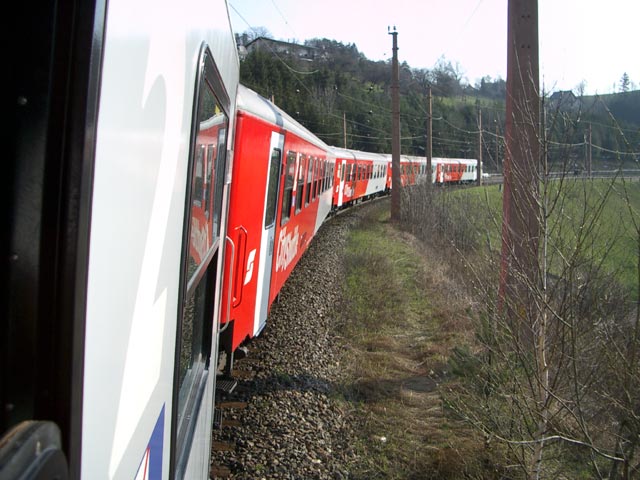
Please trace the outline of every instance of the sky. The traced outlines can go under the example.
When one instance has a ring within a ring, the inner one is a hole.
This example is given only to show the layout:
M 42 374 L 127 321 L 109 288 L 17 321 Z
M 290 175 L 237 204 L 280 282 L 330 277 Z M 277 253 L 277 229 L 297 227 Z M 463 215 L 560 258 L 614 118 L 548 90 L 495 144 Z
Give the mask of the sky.
M 412 68 L 432 68 L 441 57 L 458 66 L 467 82 L 473 85 L 485 76 L 506 78 L 507 0 L 228 0 L 230 16 L 234 32 L 239 33 L 258 27 L 266 28 L 275 39 L 303 43 L 305 39 L 324 37 L 347 44 L 353 43 L 370 60 L 386 60 L 392 56 L 392 40 L 387 28 L 395 26 L 398 32 L 399 62 L 407 62 Z M 634 88 L 640 88 L 640 57 L 637 52 L 640 42 L 640 0 L 539 0 L 540 81 L 546 92 L 561 90 L 575 90 L 582 83 L 587 94 L 618 92 L 623 72 L 628 74 Z

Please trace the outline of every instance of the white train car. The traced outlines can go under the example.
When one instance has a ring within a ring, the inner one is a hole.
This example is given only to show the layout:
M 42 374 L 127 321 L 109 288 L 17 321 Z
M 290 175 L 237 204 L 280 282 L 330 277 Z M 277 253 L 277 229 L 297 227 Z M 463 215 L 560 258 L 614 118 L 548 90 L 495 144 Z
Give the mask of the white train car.
M 211 433 L 222 265 L 239 66 L 226 3 L 218 0 L 153 1 L 147 0 L 91 0 L 83 3 L 51 2 L 41 9 L 23 2 L 12 21 L 20 25 L 9 70 L 14 72 L 15 115 L 9 128 L 12 151 L 2 183 L 10 198 L 3 231 L 9 251 L 7 269 L 3 269 L 2 338 L 0 478 L 168 479 L 209 478 Z
M 330 147 L 336 158 L 336 165 L 334 183 L 333 204 L 335 208 L 341 208 L 352 203 L 384 193 L 389 188 L 388 175 L 388 161 L 385 155 L 381 154 L 341 148 L 337 147 Z

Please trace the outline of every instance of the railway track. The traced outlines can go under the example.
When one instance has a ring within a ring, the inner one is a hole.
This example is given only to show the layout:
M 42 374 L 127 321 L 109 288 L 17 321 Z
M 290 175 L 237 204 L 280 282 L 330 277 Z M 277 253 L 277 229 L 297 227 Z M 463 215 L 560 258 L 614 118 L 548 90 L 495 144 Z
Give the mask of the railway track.
M 219 405 L 222 411 L 221 427 L 213 431 L 213 455 L 212 478 L 239 479 L 324 479 L 347 478 L 349 465 L 355 455 L 353 448 L 355 436 L 351 418 L 339 407 L 333 396 L 340 384 L 342 347 L 335 333 L 342 321 L 340 311 L 343 255 L 347 232 L 352 224 L 358 221 L 360 208 L 345 211 L 324 224 L 283 289 L 277 303 L 273 305 L 265 331 L 250 343 L 248 356 L 236 362 L 234 373 L 239 385 L 231 392 L 220 394 Z

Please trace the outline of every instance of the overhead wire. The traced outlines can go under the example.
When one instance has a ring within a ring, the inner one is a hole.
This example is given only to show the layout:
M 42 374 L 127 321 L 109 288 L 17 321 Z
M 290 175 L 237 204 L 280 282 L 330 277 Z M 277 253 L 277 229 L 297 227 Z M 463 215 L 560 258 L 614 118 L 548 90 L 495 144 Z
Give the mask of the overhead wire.
M 504 140 L 504 136 L 496 134 L 486 129 L 472 131 L 458 126 L 447 119 L 442 115 L 437 117 L 433 116 L 432 121 L 443 122 L 455 130 L 466 135 L 476 136 L 480 134 Z M 294 73 L 294 80 L 314 99 L 314 94 L 309 88 L 297 75 L 311 75 L 318 72 L 318 70 L 307 72 L 297 70 L 289 65 L 271 46 L 266 45 L 270 51 L 290 72 Z M 358 138 L 376 138 L 384 140 L 390 140 L 391 136 L 386 136 L 386 130 L 346 118 L 348 124 L 360 126 L 385 135 L 374 137 L 367 135 L 360 135 L 348 132 L 347 137 Z M 355 98 L 340 91 L 336 91 L 338 95 L 344 98 L 370 107 L 370 112 L 375 111 L 390 114 L 391 110 L 381 106 L 380 104 L 372 103 L 362 99 Z M 445 138 L 434 136 L 434 140 L 441 144 L 456 145 L 468 144 L 470 140 L 460 140 L 453 138 Z M 572 148 L 584 146 L 586 142 L 572 143 L 566 143 L 549 141 L 548 145 L 553 148 L 559 147 L 566 148 Z M 617 154 L 638 156 L 640 153 L 611 150 L 592 143 L 592 147 L 600 151 Z M 640 129 L 623 129 L 616 125 L 608 125 L 597 122 L 589 121 L 587 123 L 621 131 L 639 133 Z M 421 103 L 418 103 L 419 109 L 426 115 L 420 116 L 408 113 L 400 115 L 402 117 L 427 121 L 428 114 Z M 257 31 L 243 16 L 233 4 L 229 3 L 230 6 L 252 31 Z M 319 136 L 333 137 L 344 136 L 344 131 L 334 133 L 319 134 Z M 502 109 L 488 105 L 482 105 L 481 110 L 504 111 Z M 288 22 L 276 3 L 272 0 L 272 2 L 287 25 L 295 32 Z M 480 6 L 483 0 L 479 1 L 465 25 L 469 22 Z M 413 140 L 424 138 L 423 136 L 400 137 L 403 140 Z M 329 112 L 326 114 L 336 118 L 345 119 L 342 115 Z M 432 89 L 442 91 L 435 85 L 431 85 Z

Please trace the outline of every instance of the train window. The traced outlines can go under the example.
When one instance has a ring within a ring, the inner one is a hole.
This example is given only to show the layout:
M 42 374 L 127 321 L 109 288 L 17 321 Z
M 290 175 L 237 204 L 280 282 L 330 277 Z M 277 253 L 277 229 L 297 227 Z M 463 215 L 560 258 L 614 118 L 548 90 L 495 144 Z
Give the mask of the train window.
M 323 181 L 322 190 L 323 192 L 327 190 L 328 186 L 328 165 L 326 161 L 327 160 L 323 160 Z
M 189 180 L 186 191 L 183 242 L 181 288 L 179 293 L 180 305 L 178 312 L 175 366 L 174 405 L 175 411 L 172 431 L 177 447 L 176 456 L 173 460 L 177 479 L 182 476 L 194 433 L 203 389 L 206 385 L 211 347 L 219 240 L 228 125 L 228 110 L 230 103 L 209 52 L 203 48 L 199 65 L 195 115 L 193 119 L 188 172 Z
M 341 167 L 341 172 L 340 179 L 343 180 L 345 179 L 345 168 L 346 166 L 344 162 Z
M 305 206 L 309 204 L 311 200 L 311 190 L 313 173 L 313 169 L 314 159 L 310 156 L 307 166 L 307 178 L 306 193 Z
M 323 166 L 323 160 L 319 158 L 318 162 L 317 175 L 317 181 L 316 196 L 320 195 L 322 184 L 322 178 L 323 172 L 322 174 Z
M 296 215 L 302 209 L 303 201 L 303 192 L 305 180 L 305 170 L 304 170 L 307 160 L 306 155 L 300 155 L 298 170 L 296 190 Z
M 286 224 L 289 220 L 291 213 L 294 178 L 295 174 L 295 168 L 296 154 L 293 152 L 289 152 L 287 156 L 287 161 L 285 171 L 284 186 L 282 202 L 281 226 Z
M 315 158 L 313 167 L 314 166 L 312 174 L 313 174 L 312 198 L 312 200 L 315 200 L 317 193 L 318 174 L 319 168 L 320 159 L 316 159 Z
M 280 171 L 281 159 L 281 150 L 275 147 L 272 151 L 270 159 L 268 184 L 264 223 L 264 227 L 267 228 L 274 224 L 276 217 L 276 210 Z

